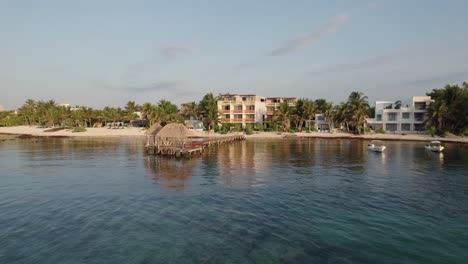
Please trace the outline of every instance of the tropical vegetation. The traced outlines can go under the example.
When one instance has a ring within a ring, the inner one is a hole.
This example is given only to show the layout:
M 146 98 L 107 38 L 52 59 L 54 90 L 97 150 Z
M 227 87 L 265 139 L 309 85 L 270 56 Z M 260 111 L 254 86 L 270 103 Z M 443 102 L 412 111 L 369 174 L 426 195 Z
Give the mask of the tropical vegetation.
M 171 102 L 163 99 L 155 103 L 146 102 L 141 105 L 137 104 L 133 101 L 128 101 L 123 108 L 106 106 L 102 109 L 95 109 L 84 106 L 71 107 L 57 104 L 54 100 L 40 101 L 29 99 L 19 108 L 15 111 L 0 111 L 0 126 L 9 126 L 24 125 L 48 127 L 85 127 L 102 126 L 109 123 L 118 122 L 129 123 L 139 118 L 136 114 L 138 111 L 148 127 L 155 123 L 165 124 L 173 122 L 182 122 L 186 120 L 197 120 L 203 122 L 205 128 L 225 133 L 243 130 L 239 124 L 223 124 L 219 126 L 220 116 L 217 103 L 219 98 L 208 92 L 198 103 L 194 101 L 182 104 L 179 108 Z M 359 91 L 352 91 L 346 101 L 335 105 L 331 102 L 321 98 L 314 100 L 307 98 L 299 98 L 294 105 L 284 101 L 276 107 L 272 118 L 248 127 L 248 132 L 263 130 L 289 132 L 314 130 L 313 121 L 319 113 L 328 125 L 330 131 L 337 129 L 358 134 L 366 133 L 370 130 L 366 125 L 366 118 L 371 117 L 375 114 L 375 108 L 369 106 L 368 97 Z M 442 134 L 446 132 L 466 135 L 468 131 L 468 85 L 465 81 L 461 87 L 457 85 L 448 85 L 440 89 L 435 89 L 427 94 L 434 100 L 428 107 L 426 126 L 431 133 Z M 389 108 L 398 109 L 402 106 L 402 101 L 398 100 L 388 105 Z
M 426 124 L 427 129 L 440 135 L 442 135 L 446 132 L 450 132 L 459 135 L 468 135 L 468 83 L 464 82 L 461 87 L 457 85 L 447 85 L 443 88 L 439 89 L 434 89 L 430 92 L 426 94 L 434 100 L 429 106 L 427 111 L 428 117 Z

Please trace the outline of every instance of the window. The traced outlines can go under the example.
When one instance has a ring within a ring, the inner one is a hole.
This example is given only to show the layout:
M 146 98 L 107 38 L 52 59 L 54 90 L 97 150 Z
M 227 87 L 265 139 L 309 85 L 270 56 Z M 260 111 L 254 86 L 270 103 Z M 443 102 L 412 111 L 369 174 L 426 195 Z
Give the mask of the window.
M 421 124 L 414 124 L 414 131 L 424 131 L 425 130 L 423 125 Z
M 247 114 L 246 117 L 246 119 L 253 120 L 255 119 L 255 115 L 253 114 Z
M 230 110 L 230 106 L 229 105 L 227 106 L 223 106 L 223 110 L 228 111 Z
M 402 113 L 402 118 L 405 119 L 409 119 L 410 117 L 410 113 Z
M 426 108 L 426 102 L 415 102 L 415 110 L 425 110 Z
M 235 105 L 234 108 L 234 110 L 241 111 L 242 111 L 242 105 Z
M 228 120 L 230 119 L 230 115 L 228 114 L 226 114 L 225 116 L 224 114 L 224 118 Z
M 410 131 L 411 129 L 411 124 L 404 123 L 406 124 L 401 124 L 401 131 Z
M 249 105 L 248 107 L 247 105 L 247 110 L 255 110 L 255 106 L 253 105 Z
M 317 120 L 320 121 L 324 121 L 324 119 L 325 121 L 324 116 L 320 115 L 318 117 L 317 115 Z
M 377 114 L 376 116 L 376 120 L 379 121 L 383 120 L 382 119 L 382 115 L 381 114 Z
M 414 113 L 414 120 L 416 121 L 420 121 L 418 122 L 423 121 L 424 121 L 424 113 Z
M 242 120 L 242 114 L 235 114 L 234 117 L 235 120 Z
M 397 119 L 397 113 L 388 113 L 388 121 L 396 121 Z
M 386 130 L 389 131 L 396 131 L 397 129 L 397 124 L 386 124 Z
M 274 112 L 275 110 L 275 108 L 273 107 L 267 107 L 267 111 L 270 112 Z

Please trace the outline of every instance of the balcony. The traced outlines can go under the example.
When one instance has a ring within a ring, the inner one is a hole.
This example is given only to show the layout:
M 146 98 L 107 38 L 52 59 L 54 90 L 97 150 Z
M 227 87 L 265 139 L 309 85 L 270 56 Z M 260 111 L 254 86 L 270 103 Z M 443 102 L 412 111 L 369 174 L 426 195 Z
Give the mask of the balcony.
M 254 114 L 255 112 L 255 110 L 246 110 L 243 112 L 248 113 Z
M 231 110 L 227 109 L 223 109 L 219 112 L 224 113 L 230 113 Z

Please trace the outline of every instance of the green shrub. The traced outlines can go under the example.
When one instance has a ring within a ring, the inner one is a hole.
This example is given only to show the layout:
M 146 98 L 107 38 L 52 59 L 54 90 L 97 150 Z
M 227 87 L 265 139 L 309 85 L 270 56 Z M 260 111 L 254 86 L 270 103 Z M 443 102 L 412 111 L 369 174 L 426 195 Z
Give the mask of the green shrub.
M 436 132 L 436 130 L 435 126 L 429 126 L 427 129 L 428 133 L 429 132 L 432 137 L 434 137 L 434 136 Z
M 246 130 L 245 128 L 246 135 L 251 135 L 253 134 L 253 130 L 251 125 L 249 124 L 247 124 L 246 126 Z
M 82 132 L 86 132 L 87 130 L 86 128 L 82 127 L 76 127 L 75 128 L 74 127 L 72 131 L 73 133 Z
M 362 134 L 367 134 L 371 132 L 371 129 L 368 127 L 361 127 L 360 131 L 361 131 Z
M 230 132 L 233 125 L 232 123 L 226 123 L 221 125 L 223 126 L 220 129 L 220 133 L 222 134 L 226 134 Z
M 379 128 L 375 130 L 376 133 L 385 134 L 385 130 L 384 132 L 383 128 Z
M 294 133 L 297 131 L 295 129 L 291 128 L 289 128 L 288 131 L 288 133 Z
M 268 131 L 273 132 L 279 131 L 278 130 L 279 126 L 277 122 L 273 121 L 272 120 L 269 124 L 269 126 Z
M 233 132 L 243 132 L 243 129 L 241 124 L 237 123 L 238 124 L 233 124 L 233 126 L 231 130 Z
M 255 129 L 258 131 L 264 131 L 264 128 L 261 122 L 256 122 L 255 125 Z

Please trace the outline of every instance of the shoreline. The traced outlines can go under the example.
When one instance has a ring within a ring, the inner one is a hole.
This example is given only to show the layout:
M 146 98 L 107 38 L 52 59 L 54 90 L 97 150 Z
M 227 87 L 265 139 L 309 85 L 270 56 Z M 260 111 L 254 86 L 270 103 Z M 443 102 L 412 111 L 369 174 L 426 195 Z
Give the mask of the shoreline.
M 405 141 L 427 141 L 438 140 L 442 142 L 468 144 L 468 137 L 449 135 L 442 137 L 436 136 L 432 137 L 428 134 L 375 134 L 357 135 L 349 133 L 337 132 L 333 133 L 323 132 L 313 132 L 309 133 L 305 132 L 288 133 L 272 132 L 254 132 L 254 135 L 244 135 L 247 140 L 252 139 L 347 139 L 370 140 Z M 145 137 L 146 129 L 142 128 L 129 127 L 122 129 L 94 128 L 89 128 L 84 132 L 73 132 L 69 129 L 62 129 L 55 131 L 46 132 L 48 129 L 32 127 L 33 126 L 18 126 L 14 127 L 0 127 L 0 135 L 18 136 L 16 138 L 35 138 L 40 137 L 57 138 L 80 137 L 95 137 L 99 138 L 106 137 Z M 193 131 L 193 136 L 198 137 L 223 137 L 239 134 L 241 133 L 232 133 L 224 135 L 212 132 L 205 132 Z

